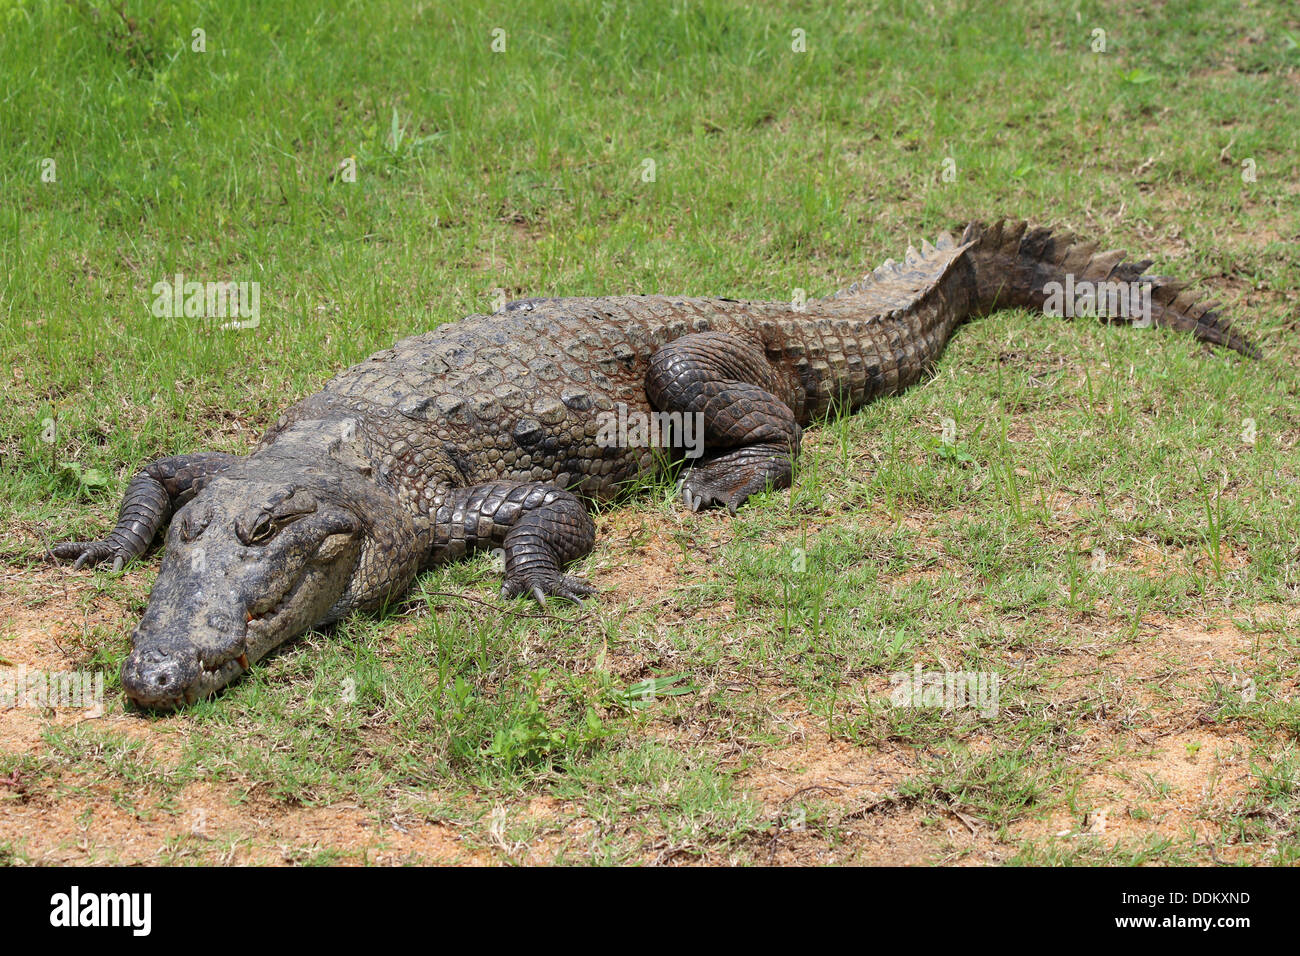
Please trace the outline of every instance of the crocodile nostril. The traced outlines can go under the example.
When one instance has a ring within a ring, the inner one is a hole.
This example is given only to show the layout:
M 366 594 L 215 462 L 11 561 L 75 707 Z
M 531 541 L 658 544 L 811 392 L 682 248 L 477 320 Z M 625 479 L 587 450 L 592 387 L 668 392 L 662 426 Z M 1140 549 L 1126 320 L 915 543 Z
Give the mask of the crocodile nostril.
M 151 707 L 161 704 L 170 706 L 186 696 L 200 674 L 200 663 L 193 647 L 184 641 L 174 640 L 165 643 L 135 648 L 122 664 L 122 686 L 127 696 L 141 706 Z

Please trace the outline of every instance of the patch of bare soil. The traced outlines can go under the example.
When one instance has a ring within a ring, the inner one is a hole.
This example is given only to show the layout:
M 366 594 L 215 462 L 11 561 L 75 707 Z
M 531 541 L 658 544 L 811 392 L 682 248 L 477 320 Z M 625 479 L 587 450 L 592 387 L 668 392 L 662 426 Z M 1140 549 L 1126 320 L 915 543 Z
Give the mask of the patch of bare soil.
M 1163 839 L 1207 847 L 1206 862 L 1266 862 L 1267 848 L 1239 846 L 1214 849 L 1222 839 L 1222 826 L 1256 782 L 1249 757 L 1255 746 L 1247 735 L 1219 721 L 1218 707 L 1198 700 L 1202 689 L 1217 684 L 1228 698 L 1253 699 L 1256 639 L 1232 624 L 1144 615 L 1138 636 L 1126 643 L 1078 641 L 1061 661 L 1052 706 L 1062 710 L 1089 707 L 1093 716 L 1073 741 L 1068 757 L 1080 785 L 1068 805 L 1060 805 L 1044 818 L 1023 821 L 1010 827 L 1016 837 L 1059 843 L 1067 851 L 1073 842 L 1089 839 L 1107 848 L 1136 850 Z M 1295 682 L 1279 689 L 1295 693 Z
M 909 749 L 856 745 L 833 737 L 806 717 L 791 718 L 786 746 L 777 751 L 757 754 L 754 765 L 738 777 L 738 784 L 760 801 L 771 824 L 764 844 L 756 855 L 759 861 L 779 865 L 916 865 L 939 864 L 976 865 L 999 862 L 1010 855 L 1011 849 L 998 843 L 987 826 L 964 812 L 914 805 L 898 798 L 898 786 L 921 771 L 919 755 Z
M 626 603 L 629 611 L 657 610 L 673 615 L 676 602 L 670 599 L 688 575 L 693 579 L 715 574 L 714 555 L 730 535 L 726 524 L 715 515 L 695 515 L 699 520 L 686 527 L 676 518 L 665 519 L 634 509 L 621 509 L 602 516 L 598 528 L 600 558 L 587 564 L 591 579 L 601 590 Z
M 45 864 L 170 864 L 192 859 L 222 865 L 298 863 L 318 858 L 333 862 L 377 865 L 487 863 L 492 855 L 466 844 L 457 830 L 445 824 L 416 821 L 381 823 L 355 806 L 297 807 L 255 800 L 237 803 L 232 789 L 212 784 L 190 784 L 164 809 L 137 810 L 134 794 L 109 782 L 62 780 L 69 793 L 45 797 L 18 788 L 17 798 L 0 805 L 0 841 L 15 841 L 34 862 Z
M 1231 813 L 1251 787 L 1250 740 L 1243 735 L 1195 727 L 1116 739 L 1106 734 L 1089 734 L 1082 748 L 1094 758 L 1086 766 L 1074 802 L 1077 812 L 1063 807 L 1044 819 L 1024 822 L 1012 828 L 1018 835 L 1064 842 L 1092 837 L 1104 845 L 1137 849 L 1161 838 L 1211 845 L 1221 837 L 1221 815 Z M 1252 862 L 1257 855 L 1247 846 L 1226 846 L 1212 853 L 1219 862 Z

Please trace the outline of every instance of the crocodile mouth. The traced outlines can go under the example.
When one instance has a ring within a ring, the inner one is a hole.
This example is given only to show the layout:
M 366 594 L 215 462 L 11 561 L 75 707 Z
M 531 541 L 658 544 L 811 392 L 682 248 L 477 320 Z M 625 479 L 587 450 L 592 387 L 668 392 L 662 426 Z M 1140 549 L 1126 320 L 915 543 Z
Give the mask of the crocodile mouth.
M 164 702 L 152 703 L 148 705 L 151 709 L 170 709 L 177 710 L 195 703 L 230 683 L 247 670 L 249 665 L 246 654 L 241 652 L 238 656 L 220 664 L 210 666 L 200 663 L 200 679 L 176 697 Z
M 241 651 L 238 655 L 220 663 L 206 663 L 199 659 L 197 677 L 190 684 L 181 689 L 179 693 L 169 697 L 151 697 L 146 693 L 127 689 L 126 693 L 138 707 L 155 711 L 177 710 L 197 702 L 228 684 L 248 669 L 247 653 Z M 162 684 L 165 679 L 152 672 L 144 677 L 142 684 L 147 687 L 152 679 Z
M 244 671 L 248 669 L 250 656 L 254 662 L 288 635 L 280 626 L 286 617 L 292 614 L 299 596 L 311 576 L 305 572 L 287 589 L 274 599 L 264 599 L 249 606 L 246 618 L 246 630 L 244 642 L 244 652 L 235 659 L 243 664 Z

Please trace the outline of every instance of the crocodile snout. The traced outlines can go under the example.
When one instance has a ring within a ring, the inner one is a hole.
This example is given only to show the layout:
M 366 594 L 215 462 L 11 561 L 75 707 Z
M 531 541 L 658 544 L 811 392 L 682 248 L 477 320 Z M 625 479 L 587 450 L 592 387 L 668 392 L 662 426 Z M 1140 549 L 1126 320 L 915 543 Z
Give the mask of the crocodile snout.
M 187 642 L 175 641 L 164 645 L 137 646 L 127 657 L 122 670 L 122 682 L 125 693 L 139 706 L 151 708 L 173 707 L 187 702 L 189 692 L 199 680 L 201 666 L 197 648 Z

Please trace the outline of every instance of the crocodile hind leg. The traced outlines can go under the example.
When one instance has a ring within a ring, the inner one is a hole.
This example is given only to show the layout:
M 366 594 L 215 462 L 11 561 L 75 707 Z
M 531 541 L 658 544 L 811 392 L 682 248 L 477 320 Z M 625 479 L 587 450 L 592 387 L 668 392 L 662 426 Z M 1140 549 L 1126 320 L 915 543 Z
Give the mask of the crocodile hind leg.
M 775 372 L 758 345 L 725 333 L 707 332 L 686 335 L 658 349 L 651 359 L 645 386 L 649 402 L 659 411 L 698 416 L 703 436 L 703 458 L 689 469 L 680 485 L 683 501 L 693 510 L 722 505 L 734 513 L 749 497 L 769 487 L 789 487 L 800 445 L 801 429 L 790 406 L 776 392 L 779 387 Z
M 594 544 L 595 526 L 581 501 L 569 492 L 545 483 L 519 483 L 504 481 L 448 490 L 437 506 L 432 564 L 458 559 L 483 548 L 504 548 L 506 574 L 501 596 L 508 599 L 531 594 L 542 605 L 549 595 L 577 602 L 595 593 L 595 587 L 577 577 L 563 573 L 563 566 L 589 552 Z
M 112 559 L 114 571 L 120 570 L 126 561 L 144 554 L 156 535 L 177 509 L 189 501 L 212 478 L 238 460 L 237 456 L 220 453 L 199 453 L 158 459 L 147 466 L 133 478 L 128 486 L 115 527 L 104 540 L 65 542 L 56 545 L 47 553 L 54 559 L 74 560 L 74 569 Z

